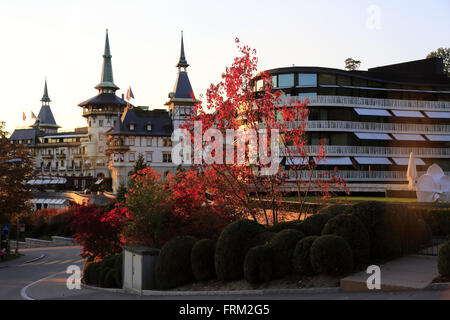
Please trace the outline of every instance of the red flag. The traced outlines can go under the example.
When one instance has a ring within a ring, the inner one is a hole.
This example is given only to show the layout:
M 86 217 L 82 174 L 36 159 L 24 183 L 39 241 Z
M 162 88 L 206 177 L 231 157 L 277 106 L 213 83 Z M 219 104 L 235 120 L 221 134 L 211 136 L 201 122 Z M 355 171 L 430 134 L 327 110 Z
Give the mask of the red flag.
M 37 119 L 37 118 L 33 112 L 31 110 L 31 119 Z
M 126 98 L 129 102 L 130 98 L 132 98 L 134 99 L 134 96 L 132 92 L 131 87 L 129 87 L 127 91 L 127 95 Z
M 24 111 L 23 113 L 23 121 L 27 120 L 26 119 L 26 116 Z

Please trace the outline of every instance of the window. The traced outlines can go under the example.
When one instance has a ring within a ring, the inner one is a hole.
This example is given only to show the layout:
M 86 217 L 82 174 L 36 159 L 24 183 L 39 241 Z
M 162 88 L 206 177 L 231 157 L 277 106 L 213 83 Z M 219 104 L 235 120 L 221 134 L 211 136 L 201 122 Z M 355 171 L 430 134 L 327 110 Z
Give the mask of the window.
M 264 82 L 261 78 L 260 80 L 257 80 L 256 85 L 256 91 L 262 91 L 263 89 Z
M 146 129 L 148 130 L 146 131 L 151 131 L 152 129 L 152 125 L 151 124 L 147 124 Z
M 280 74 L 278 77 L 279 83 L 279 87 L 293 87 L 294 85 L 294 74 Z
M 336 85 L 336 75 L 330 74 L 319 74 L 319 84 L 322 85 Z
M 103 120 L 99 120 L 99 126 L 102 127 L 103 127 Z
M 129 162 L 135 162 L 135 153 L 130 153 L 129 156 Z
M 276 76 L 272 76 L 272 85 L 274 88 L 278 87 L 278 85 L 277 76 L 275 75 Z
M 152 138 L 151 137 L 147 137 L 147 146 L 152 146 Z
M 114 161 L 117 162 L 119 161 L 119 154 L 115 153 L 114 156 Z
M 135 140 L 136 139 L 132 138 L 127 139 L 129 140 L 129 146 L 134 146 L 135 144 Z
M 350 86 L 351 84 L 351 78 L 346 76 L 343 76 L 339 75 L 338 77 L 337 84 L 343 86 Z
M 169 163 L 167 162 L 172 162 L 171 155 L 171 153 L 164 153 L 163 156 L 163 162 Z
M 129 125 L 129 129 L 130 131 L 134 131 L 135 129 L 135 124 L 131 123 Z
M 146 155 L 146 161 L 148 162 L 152 162 L 152 153 L 151 152 L 147 152 Z
M 172 142 L 170 138 L 164 138 L 163 141 L 163 145 L 164 147 L 171 146 L 172 146 Z
M 104 149 L 103 151 L 103 146 L 99 146 L 98 148 L 98 152 L 101 153 L 103 153 Z
M 298 86 L 303 87 L 317 87 L 317 74 L 298 74 Z

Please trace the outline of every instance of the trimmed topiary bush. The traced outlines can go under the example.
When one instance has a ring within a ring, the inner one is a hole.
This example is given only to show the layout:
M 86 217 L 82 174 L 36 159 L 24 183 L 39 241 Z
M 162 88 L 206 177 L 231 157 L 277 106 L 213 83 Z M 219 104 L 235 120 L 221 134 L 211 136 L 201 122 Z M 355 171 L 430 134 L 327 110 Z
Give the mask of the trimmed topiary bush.
M 352 250 L 353 259 L 355 267 L 362 267 L 368 262 L 370 253 L 370 241 L 368 231 L 361 221 L 357 217 L 353 215 L 341 214 L 329 220 L 325 226 L 322 232 L 323 235 L 332 234 L 343 237 L 349 244 Z
M 441 275 L 446 277 L 450 276 L 450 241 L 444 244 L 439 250 L 438 255 L 438 270 Z
M 343 213 L 349 206 L 350 205 L 342 204 L 332 204 L 320 209 L 318 212 L 318 214 L 327 214 L 333 217 L 334 217 Z
M 192 269 L 195 279 L 199 281 L 204 280 L 212 279 L 216 277 L 215 269 L 214 258 L 216 243 L 215 241 L 207 239 L 203 239 L 196 242 L 192 249 L 191 254 L 191 265 Z
M 332 217 L 331 215 L 323 213 L 324 214 L 316 214 L 312 215 L 303 221 L 302 226 L 303 233 L 308 236 L 320 236 L 325 225 Z
M 298 241 L 294 249 L 292 260 L 293 270 L 297 273 L 301 275 L 314 275 L 314 270 L 311 263 L 310 252 L 311 247 L 314 242 L 319 236 L 308 236 Z
M 254 284 L 270 281 L 272 279 L 273 265 L 273 259 L 274 255 L 273 251 L 271 247 L 267 245 L 261 245 L 251 248 L 247 253 L 244 262 L 244 274 L 245 278 L 249 283 Z
M 215 267 L 217 276 L 219 280 L 226 281 L 238 280 L 244 278 L 243 264 L 244 264 L 245 257 L 249 249 L 257 245 L 264 244 L 271 234 L 264 235 L 264 233 L 268 233 L 266 228 L 254 221 L 246 220 L 238 220 L 225 227 L 218 239 L 216 246 L 215 259 Z
M 103 287 L 106 288 L 119 288 L 119 284 L 118 284 L 116 279 L 117 279 L 116 273 L 117 271 L 112 268 L 104 268 L 105 272 L 103 282 Z
M 312 244 L 310 254 L 311 262 L 314 272 L 318 274 L 339 275 L 348 273 L 353 270 L 353 260 L 351 248 L 345 239 L 339 236 L 333 235 L 324 235 L 317 238 Z
M 191 251 L 198 239 L 188 236 L 184 236 L 173 239 L 167 242 L 162 248 L 158 257 L 155 268 L 155 279 L 157 288 L 164 290 L 172 288 L 195 281 L 191 266 Z
M 98 266 L 98 264 L 91 261 L 92 262 L 86 262 L 83 268 L 83 276 L 82 280 L 84 284 L 89 285 L 95 285 L 96 283 L 96 269 Z
M 292 273 L 292 258 L 295 247 L 298 241 L 306 236 L 301 232 L 293 229 L 286 229 L 276 234 L 269 244 L 273 250 L 273 279 L 280 278 Z

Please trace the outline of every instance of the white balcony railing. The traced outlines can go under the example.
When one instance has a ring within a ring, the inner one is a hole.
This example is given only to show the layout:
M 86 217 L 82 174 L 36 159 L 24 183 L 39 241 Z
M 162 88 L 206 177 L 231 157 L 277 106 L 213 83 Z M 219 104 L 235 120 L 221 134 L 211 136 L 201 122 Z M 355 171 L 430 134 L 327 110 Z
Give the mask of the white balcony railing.
M 450 125 L 435 125 L 421 124 L 399 123 L 381 123 L 363 122 L 341 121 L 311 120 L 307 120 L 306 131 L 333 131 L 366 132 L 389 133 L 394 133 L 399 132 L 404 133 L 425 134 L 429 133 L 442 134 L 450 134 Z M 299 122 L 292 122 L 290 126 L 295 126 Z
M 336 173 L 332 172 L 331 173 L 333 177 L 334 175 L 339 178 L 342 178 L 346 181 L 402 181 L 407 182 L 406 171 L 375 171 L 343 170 Z M 310 172 L 305 170 L 303 171 L 289 171 L 289 176 L 288 180 L 294 181 L 297 177 L 304 181 L 309 180 Z M 312 180 L 318 180 L 316 179 L 326 180 L 330 179 L 330 171 L 324 171 L 318 170 L 313 172 Z M 424 172 L 418 172 L 418 177 L 426 173 Z M 446 172 L 446 176 L 450 174 L 449 172 Z
M 327 145 L 324 147 L 326 156 L 362 156 L 375 157 L 379 156 L 386 157 L 409 157 L 410 153 L 413 152 L 414 156 L 418 157 L 433 158 L 450 158 L 450 148 L 431 148 L 409 147 L 385 147 L 363 146 L 345 146 Z M 309 155 L 315 155 L 319 153 L 319 145 L 309 145 L 304 147 Z M 285 151 L 282 149 L 280 153 L 285 156 Z
M 389 109 L 404 110 L 439 111 L 446 111 L 450 112 L 450 101 L 433 101 L 411 100 L 389 99 L 367 98 L 362 97 L 340 96 L 332 96 L 321 95 L 309 98 L 308 106 L 333 106 L 359 108 Z M 280 102 L 283 104 L 288 104 L 291 99 L 296 100 L 301 98 L 297 97 L 289 97 L 283 96 Z

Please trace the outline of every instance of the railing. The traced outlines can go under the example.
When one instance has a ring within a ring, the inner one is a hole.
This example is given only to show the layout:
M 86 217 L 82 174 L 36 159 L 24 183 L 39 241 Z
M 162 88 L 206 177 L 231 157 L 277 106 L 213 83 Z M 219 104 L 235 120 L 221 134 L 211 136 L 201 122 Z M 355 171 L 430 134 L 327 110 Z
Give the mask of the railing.
M 345 155 L 350 156 L 368 156 L 372 157 L 376 156 L 391 157 L 409 157 L 410 153 L 413 152 L 414 156 L 418 157 L 435 158 L 450 158 L 450 148 L 431 148 L 409 147 L 385 147 L 363 146 L 349 146 L 325 145 L 324 149 L 327 156 L 341 156 Z M 308 145 L 304 148 L 309 155 L 314 155 L 319 153 L 319 145 Z M 285 156 L 285 151 L 281 149 L 281 154 Z
M 433 101 L 411 100 L 389 99 L 367 98 L 362 97 L 340 96 L 334 96 L 320 95 L 318 96 L 309 98 L 308 106 L 330 106 L 357 107 L 381 109 L 393 109 L 433 111 L 450 111 L 450 101 Z M 281 99 L 281 104 L 289 104 L 292 98 L 293 102 L 300 99 L 302 103 L 304 99 L 297 97 L 287 97 L 283 96 Z
M 313 120 L 308 120 L 306 126 L 306 130 L 311 131 L 343 131 L 374 132 L 379 132 L 390 133 L 394 132 L 411 133 L 421 134 L 432 133 L 450 134 L 450 125 L 435 125 L 421 124 L 399 123 L 381 123 L 363 122 L 341 121 Z M 290 122 L 288 127 L 292 127 L 298 125 L 299 121 L 294 122 Z
M 312 180 L 322 179 L 323 180 L 328 180 L 334 176 L 338 178 L 342 178 L 346 181 L 402 181 L 407 182 L 406 171 L 374 171 L 344 170 L 336 172 L 330 171 L 317 170 L 313 172 Z M 310 172 L 306 170 L 300 171 L 289 171 L 289 176 L 288 180 L 294 181 L 297 177 L 304 181 L 310 180 L 309 179 Z M 419 177 L 427 172 L 418 172 L 418 177 Z M 450 173 L 447 172 L 444 174 L 449 175 Z

